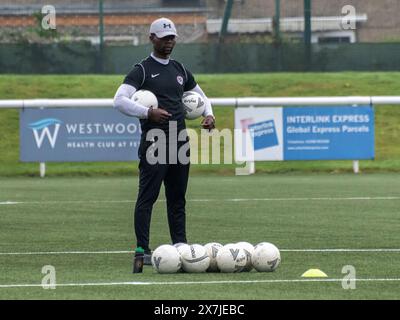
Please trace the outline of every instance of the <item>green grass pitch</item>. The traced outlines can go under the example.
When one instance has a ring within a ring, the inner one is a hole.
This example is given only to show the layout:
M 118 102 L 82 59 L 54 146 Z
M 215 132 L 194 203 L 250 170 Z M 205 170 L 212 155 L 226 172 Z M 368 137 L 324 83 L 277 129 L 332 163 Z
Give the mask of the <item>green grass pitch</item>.
M 135 245 L 133 233 L 133 210 L 137 189 L 137 177 L 98 177 L 0 178 L 0 299 L 232 299 L 236 300 L 265 299 L 399 299 L 400 235 L 399 231 L 400 175 L 395 174 L 260 174 L 253 176 L 219 176 L 191 175 L 187 201 L 187 225 L 189 242 L 203 244 L 213 241 L 223 243 L 246 241 L 254 244 L 264 241 L 272 242 L 281 249 L 282 263 L 274 273 L 257 272 L 230 274 L 211 273 L 162 275 L 155 272 L 150 266 L 146 266 L 143 274 L 132 274 L 132 249 Z M 161 244 L 169 243 L 164 197 L 162 192 L 153 212 L 151 235 L 151 245 L 153 249 Z M 56 273 L 57 289 L 44 289 L 41 285 L 44 275 L 40 272 L 45 265 L 54 266 Z M 342 288 L 342 279 L 347 275 L 341 271 L 348 264 L 356 269 L 356 289 Z M 310 268 L 318 268 L 327 274 L 328 278 L 307 279 L 300 276 Z M 334 251 L 325 249 L 348 249 Z

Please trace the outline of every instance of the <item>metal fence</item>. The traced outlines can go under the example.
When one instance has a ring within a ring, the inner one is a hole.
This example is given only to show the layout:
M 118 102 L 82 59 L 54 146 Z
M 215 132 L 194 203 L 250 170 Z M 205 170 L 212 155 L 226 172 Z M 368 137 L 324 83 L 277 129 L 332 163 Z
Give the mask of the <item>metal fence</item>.
M 40 0 L 3 0 L 0 4 L 0 73 L 126 73 L 127 67 L 146 56 L 150 50 L 148 35 L 149 23 L 162 15 L 170 18 L 177 24 L 179 39 L 174 54 L 195 72 L 232 72 L 305 71 L 377 70 L 399 70 L 400 21 L 397 17 L 400 5 L 398 0 L 353 0 L 350 6 L 343 0 L 153 0 L 88 0 L 83 3 L 78 0 L 53 0 L 49 2 Z M 307 11 L 310 15 L 309 34 L 307 30 Z M 304 44 L 307 36 L 312 45 Z
M 304 44 L 286 44 L 279 46 L 271 44 L 248 44 L 244 46 L 240 44 L 179 44 L 174 51 L 174 58 L 184 63 L 187 68 L 195 73 L 229 73 L 252 72 L 276 72 L 285 71 L 289 72 L 312 71 L 400 71 L 400 44 L 369 44 L 361 43 L 352 45 L 344 44 L 331 45 L 327 44 L 323 45 L 316 44 L 311 46 L 311 60 L 305 54 Z M 148 55 L 151 49 L 149 45 L 135 46 L 106 46 L 101 50 L 96 46 L 85 43 L 60 43 L 58 44 L 4 44 L 0 46 L 0 73 L 35 74 L 84 74 L 93 73 L 116 74 L 126 74 L 136 62 L 141 60 Z

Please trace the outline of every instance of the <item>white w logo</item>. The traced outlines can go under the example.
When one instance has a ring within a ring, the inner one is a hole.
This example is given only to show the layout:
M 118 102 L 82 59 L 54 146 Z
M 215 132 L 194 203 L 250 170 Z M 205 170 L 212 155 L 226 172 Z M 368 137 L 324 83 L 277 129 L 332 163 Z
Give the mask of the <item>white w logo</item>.
M 32 123 L 28 126 L 33 130 L 33 132 L 38 149 L 39 147 L 40 149 L 42 145 L 45 137 L 47 136 L 49 142 L 51 146 L 52 149 L 53 147 L 54 149 L 57 138 L 61 122 L 62 121 L 60 121 L 56 119 L 45 119 L 34 123 Z M 54 124 L 55 126 L 53 133 L 50 132 L 49 126 Z M 40 132 L 38 131 L 41 130 Z
M 236 260 L 237 257 L 239 252 L 239 249 L 230 249 L 231 254 L 234 260 Z
M 156 267 L 158 270 L 162 257 L 153 257 L 153 260 Z

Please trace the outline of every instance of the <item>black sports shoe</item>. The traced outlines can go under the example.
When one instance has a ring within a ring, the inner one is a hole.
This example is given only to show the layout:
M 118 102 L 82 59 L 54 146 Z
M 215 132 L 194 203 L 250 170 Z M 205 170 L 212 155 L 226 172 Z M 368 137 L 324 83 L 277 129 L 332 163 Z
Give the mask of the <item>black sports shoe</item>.
M 143 264 L 146 265 L 152 265 L 151 258 L 152 254 L 151 250 L 145 250 L 144 255 L 144 259 Z

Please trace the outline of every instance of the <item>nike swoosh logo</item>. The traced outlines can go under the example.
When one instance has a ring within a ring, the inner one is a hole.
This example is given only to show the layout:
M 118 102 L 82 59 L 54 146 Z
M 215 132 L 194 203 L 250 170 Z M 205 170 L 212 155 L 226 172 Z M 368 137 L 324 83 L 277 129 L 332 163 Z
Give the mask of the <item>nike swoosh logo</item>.
M 156 74 L 151 74 L 151 77 L 154 78 L 160 75 L 160 73 Z

